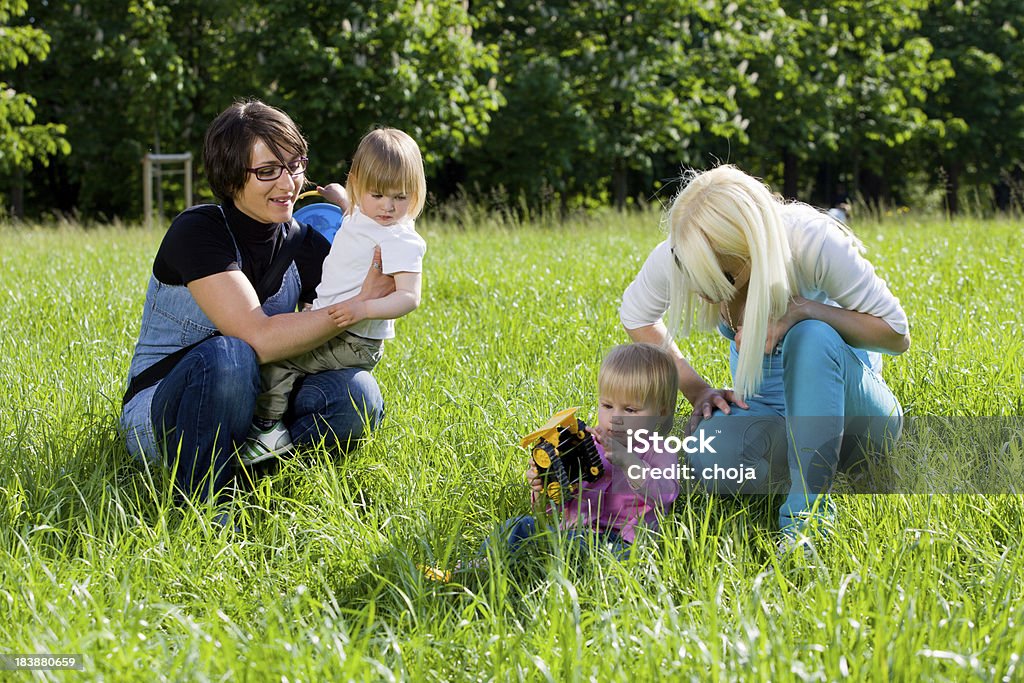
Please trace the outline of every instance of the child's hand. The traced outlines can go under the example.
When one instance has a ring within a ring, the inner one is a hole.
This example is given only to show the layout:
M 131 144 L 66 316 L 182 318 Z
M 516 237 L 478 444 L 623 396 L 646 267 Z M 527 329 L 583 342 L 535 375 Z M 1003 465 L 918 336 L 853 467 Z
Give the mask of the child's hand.
M 348 327 L 363 320 L 367 317 L 365 301 L 348 300 L 338 304 L 334 304 L 328 308 L 329 315 L 338 327 Z
M 346 212 L 348 212 L 349 202 L 346 190 L 340 183 L 331 183 L 325 186 L 317 186 L 317 190 L 324 199 L 339 206 Z
M 532 457 L 530 457 L 528 469 L 525 471 L 524 475 L 528 484 L 536 496 L 543 492 L 543 483 L 539 476 L 537 469 Z
M 615 434 L 611 434 L 599 426 L 587 426 L 586 431 L 592 435 L 596 443 L 600 445 L 604 450 L 605 456 L 609 463 L 621 469 L 635 462 L 636 457 L 629 452 L 627 442 L 619 440 Z
M 586 431 L 591 434 L 595 442 L 605 450 L 606 457 L 614 464 L 616 464 L 613 458 L 616 452 L 620 452 L 626 450 L 626 444 L 621 442 L 606 430 L 597 424 L 596 426 L 587 426 Z

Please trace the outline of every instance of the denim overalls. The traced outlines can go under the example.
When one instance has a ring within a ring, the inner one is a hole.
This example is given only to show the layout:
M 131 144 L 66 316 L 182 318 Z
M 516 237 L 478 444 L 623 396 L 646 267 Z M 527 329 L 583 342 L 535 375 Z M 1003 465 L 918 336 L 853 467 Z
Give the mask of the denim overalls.
M 151 365 L 172 352 L 210 337 L 217 329 L 197 305 L 187 286 L 162 284 L 151 274 L 144 304 L 139 337 L 129 369 L 129 378 L 137 375 Z M 160 460 L 161 456 L 151 417 L 151 403 L 159 382 L 135 395 L 123 408 L 120 424 L 125 435 L 129 452 L 138 459 Z M 268 316 L 295 310 L 301 291 L 301 282 L 294 262 L 288 267 L 279 290 L 263 303 L 262 309 Z M 237 261 L 241 264 L 241 254 L 225 217 L 224 225 L 235 245 Z M 210 211 L 210 205 L 192 207 L 186 211 Z

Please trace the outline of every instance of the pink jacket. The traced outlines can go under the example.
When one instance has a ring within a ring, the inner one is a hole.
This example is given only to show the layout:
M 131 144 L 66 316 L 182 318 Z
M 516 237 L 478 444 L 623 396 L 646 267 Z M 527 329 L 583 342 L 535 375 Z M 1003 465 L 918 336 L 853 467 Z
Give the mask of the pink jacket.
M 636 526 L 641 524 L 656 530 L 658 526 L 656 510 L 666 510 L 679 495 L 679 483 L 675 474 L 678 470 L 678 458 L 677 454 L 651 450 L 635 453 L 645 465 L 661 470 L 667 475 L 664 479 L 651 476 L 644 477 L 638 491 L 631 488 L 627 474 L 609 462 L 602 447 L 598 445 L 598 452 L 605 468 L 605 474 L 596 482 L 581 482 L 580 489 L 576 497 L 564 506 L 559 527 L 563 529 L 576 528 L 589 528 L 599 531 L 615 531 L 628 543 L 634 542 Z

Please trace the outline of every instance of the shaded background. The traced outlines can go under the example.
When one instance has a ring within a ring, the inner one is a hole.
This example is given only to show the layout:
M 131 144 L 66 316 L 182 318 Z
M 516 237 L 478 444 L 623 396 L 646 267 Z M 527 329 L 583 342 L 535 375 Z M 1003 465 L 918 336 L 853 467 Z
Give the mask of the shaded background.
M 1007 210 L 1019 206 L 1024 154 L 1024 40 L 1024 5 L 1016 0 L 930 2 L 926 0 L 838 1 L 824 9 L 804 0 L 581 2 L 554 0 L 355 0 L 277 0 L 262 6 L 240 0 L 90 0 L 86 2 L 0 0 L 0 212 L 32 218 L 67 217 L 85 221 L 136 220 L 141 216 L 142 157 L 147 152 L 196 154 L 196 202 L 210 198 L 199 161 L 203 131 L 212 118 L 235 99 L 254 96 L 286 109 L 311 141 L 310 177 L 317 181 L 341 180 L 358 139 L 376 123 L 402 127 L 421 142 L 434 206 L 467 199 L 487 207 L 521 213 L 542 207 L 632 206 L 670 198 L 681 167 L 733 162 L 769 181 L 787 196 L 826 206 L 848 196 L 869 207 Z M 181 175 L 161 182 L 166 215 L 182 209 Z

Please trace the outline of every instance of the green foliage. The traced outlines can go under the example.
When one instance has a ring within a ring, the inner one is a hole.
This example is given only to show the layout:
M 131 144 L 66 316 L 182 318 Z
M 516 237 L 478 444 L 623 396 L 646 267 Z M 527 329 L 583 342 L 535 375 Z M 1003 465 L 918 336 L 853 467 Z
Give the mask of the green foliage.
M 339 178 L 362 135 L 377 124 L 402 128 L 420 143 L 428 173 L 436 172 L 443 162 L 475 144 L 486 133 L 493 110 L 502 102 L 499 94 L 489 82 L 497 68 L 493 48 L 478 41 L 463 2 L 456 0 L 426 3 L 416 0 L 310 2 L 306 0 L 284 0 L 251 10 L 241 39 L 256 83 L 263 85 L 254 94 L 279 102 L 307 131 L 313 147 L 311 172 L 317 177 Z
M 611 180 L 617 206 L 633 195 L 625 185 L 627 172 L 650 173 L 657 158 L 668 152 L 680 161 L 694 134 L 703 131 L 718 137 L 743 139 L 747 121 L 740 115 L 735 98 L 737 89 L 750 88 L 744 62 L 761 44 L 748 38 L 759 3 L 731 4 L 723 10 L 697 2 L 543 2 L 504 0 L 477 5 L 485 34 L 500 46 L 507 107 L 480 153 L 470 158 L 469 180 L 481 183 L 498 172 L 514 196 L 522 192 L 533 202 L 547 186 L 562 194 L 590 194 Z
M 955 76 L 947 80 L 927 104 L 926 109 L 937 122 L 922 149 L 928 161 L 945 170 L 951 202 L 955 207 L 960 181 L 966 180 L 976 184 L 989 184 L 1007 180 L 1009 175 L 1019 171 L 1024 154 L 1024 106 L 1024 44 L 1020 38 L 1024 29 L 1024 9 L 1019 2 L 999 0 L 933 3 L 923 17 L 922 33 L 933 41 L 938 54 L 955 66 Z
M 799 174 L 801 164 L 831 164 L 845 169 L 851 191 L 856 191 L 863 170 L 884 176 L 890 159 L 904 155 L 911 141 L 928 130 L 930 121 L 922 108 L 928 97 L 952 72 L 948 60 L 933 58 L 931 43 L 916 33 L 920 23 L 918 15 L 928 4 L 922 0 L 908 0 L 897 4 L 850 0 L 812 7 L 803 2 L 782 0 L 778 6 L 781 14 L 769 37 L 776 49 L 766 54 L 752 66 L 759 75 L 757 92 L 742 103 L 758 112 L 750 129 L 750 155 L 764 165 L 764 174 L 770 179 L 782 180 L 787 196 L 803 195 Z
M 0 79 L 0 176 L 30 170 L 36 162 L 46 165 L 52 157 L 69 154 L 71 148 L 64 137 L 65 125 L 50 123 L 36 124 L 36 100 L 29 94 L 16 90 Z M 50 45 L 50 37 L 42 30 L 28 26 L 11 26 L 11 21 L 25 14 L 27 7 L 26 0 L 0 0 L 0 73 L 37 61 L 46 59 Z
M 27 88 L 66 125 L 77 156 L 55 173 L 42 178 L 36 192 L 60 198 L 57 208 L 112 215 L 121 214 L 140 204 L 140 160 L 147 151 L 201 153 L 202 136 L 211 118 L 237 98 L 256 97 L 285 108 L 305 130 L 313 146 L 311 174 L 322 181 L 338 179 L 360 136 L 377 122 L 406 128 L 421 143 L 428 168 L 433 169 L 481 136 L 501 96 L 486 83 L 494 69 L 492 50 L 475 42 L 462 2 L 322 3 L 295 0 L 264 6 L 230 0 L 213 4 L 196 0 L 99 0 L 84 4 L 49 3 L 35 10 L 33 19 L 54 35 L 55 59 L 25 76 Z M 71 83 L 84 84 L 71 99 L 67 94 Z M 125 182 L 111 184 L 110 174 L 119 175 Z
M 28 3 L 2 0 L 0 69 L 14 69 L 0 80 L 0 175 L 50 162 L 27 176 L 26 201 L 38 211 L 79 212 L 86 216 L 130 216 L 139 214 L 140 158 L 147 152 L 192 152 L 198 159 L 204 130 L 215 115 L 234 100 L 254 96 L 286 109 L 304 129 L 312 145 L 310 175 L 317 181 L 341 180 L 356 142 L 374 124 L 406 128 L 422 144 L 432 192 L 442 201 L 460 193 L 507 198 L 513 210 L 642 203 L 687 165 L 705 167 L 721 160 L 734 162 L 782 185 L 785 194 L 827 202 L 840 182 L 872 202 L 905 199 L 908 184 L 948 184 L 955 199 L 958 182 L 1024 186 L 1024 102 L 1021 4 L 1010 0 L 967 0 L 960 2 L 839 0 L 825 4 L 794 0 L 675 0 L 582 2 L 578 0 L 383 0 L 282 0 L 272 3 L 188 0 L 104 0 Z
M 233 24 L 228 20 L 239 4 L 231 0 L 214 3 L 184 0 L 165 2 L 146 0 L 92 0 L 87 3 L 46 3 L 34 8 L 32 19 L 53 37 L 54 50 L 50 59 L 22 75 L 26 90 L 35 94 L 42 110 L 67 126 L 67 137 L 76 153 L 72 158 L 57 161 L 52 172 L 37 177 L 33 189 L 36 197 L 48 197 L 48 207 L 67 212 L 112 216 L 137 213 L 141 204 L 141 159 L 146 152 L 192 152 L 198 159 L 203 131 L 219 110 L 220 100 L 210 101 L 221 80 L 229 81 Z

